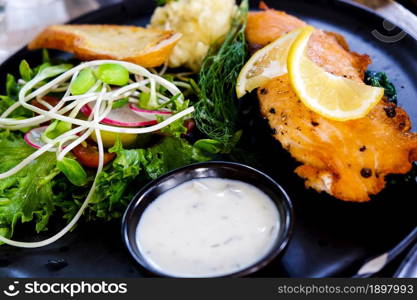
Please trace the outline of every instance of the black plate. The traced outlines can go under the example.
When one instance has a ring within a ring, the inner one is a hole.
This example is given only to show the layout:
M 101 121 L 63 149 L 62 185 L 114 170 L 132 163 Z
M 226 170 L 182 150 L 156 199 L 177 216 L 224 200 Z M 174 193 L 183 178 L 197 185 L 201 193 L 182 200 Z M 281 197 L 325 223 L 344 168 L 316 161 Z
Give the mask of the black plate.
M 415 183 L 406 183 L 389 187 L 371 202 L 363 204 L 346 203 L 316 192 L 304 189 L 303 181 L 292 173 L 297 163 L 267 134 L 259 134 L 266 131 L 261 121 L 258 125 L 248 127 L 245 139 L 252 151 L 258 151 L 259 157 L 268 159 L 262 162 L 256 162 L 256 166 L 277 180 L 289 194 L 294 203 L 296 219 L 295 234 L 279 267 L 270 268 L 257 275 L 262 276 L 322 277 L 327 276 L 352 276 L 365 258 L 377 255 L 393 247 L 417 225 L 415 216 L 417 187 Z M 355 51 L 369 54 L 375 60 L 370 69 L 385 71 L 398 87 L 399 104 L 407 110 L 414 124 L 417 124 L 417 65 L 416 61 L 417 41 L 408 36 L 395 43 L 385 43 L 376 39 L 371 32 L 377 30 L 386 35 L 397 34 L 396 30 L 385 32 L 383 26 L 383 19 L 369 11 L 344 2 L 327 0 L 314 1 L 300 0 L 282 0 L 278 1 L 267 1 L 270 6 L 298 16 L 316 26 L 343 34 Z M 143 276 L 130 257 L 121 240 L 119 222 L 114 222 L 109 224 L 81 224 L 72 232 L 56 243 L 45 248 L 29 250 L 12 248 L 3 245 L 0 249 L 0 276 L 35 277 L 63 276 L 118 277 Z M 121 4 L 114 5 L 89 14 L 74 21 L 76 23 L 109 23 L 146 25 L 153 8 L 153 1 L 131 1 L 134 5 L 128 8 Z M 40 59 L 40 52 L 29 52 L 23 48 L 0 67 L 0 82 L 5 82 L 6 72 L 16 72 L 20 60 L 24 58 L 33 63 Z M 256 103 L 249 101 L 243 105 L 243 111 L 256 108 Z M 55 259 L 64 259 L 67 264 L 57 262 L 47 263 Z

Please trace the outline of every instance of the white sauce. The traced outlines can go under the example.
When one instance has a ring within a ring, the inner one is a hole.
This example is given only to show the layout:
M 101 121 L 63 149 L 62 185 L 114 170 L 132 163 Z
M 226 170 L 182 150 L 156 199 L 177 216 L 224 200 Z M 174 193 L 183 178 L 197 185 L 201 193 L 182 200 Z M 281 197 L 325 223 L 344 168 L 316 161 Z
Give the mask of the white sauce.
M 142 216 L 137 229 L 136 237 L 138 245 L 146 261 L 159 271 L 170 276 L 183 277 L 213 277 L 227 275 L 243 269 L 261 260 L 271 249 L 278 235 L 279 225 L 279 216 L 276 206 L 264 192 L 249 184 L 239 181 L 216 178 L 203 178 L 186 182 L 162 194 L 147 207 Z

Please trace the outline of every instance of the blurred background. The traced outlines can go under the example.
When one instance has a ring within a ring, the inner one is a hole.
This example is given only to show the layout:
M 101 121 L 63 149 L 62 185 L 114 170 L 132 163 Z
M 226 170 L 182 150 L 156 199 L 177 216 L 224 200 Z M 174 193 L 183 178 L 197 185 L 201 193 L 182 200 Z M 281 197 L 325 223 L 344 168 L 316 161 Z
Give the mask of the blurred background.
M 119 2 L 122 0 L 0 0 L 0 63 L 15 51 L 23 46 L 45 27 L 52 24 L 64 23 L 76 17 L 104 6 Z
M 45 27 L 52 24 L 64 23 L 76 17 L 104 6 L 123 1 L 124 0 L 0 0 L 0 63 L 6 59 L 11 54 L 23 46 Z M 375 10 L 386 18 L 387 20 L 399 25 L 410 33 L 417 37 L 417 17 L 409 11 L 416 13 L 417 7 L 417 0 L 342 0 L 345 1 L 355 1 L 367 6 Z

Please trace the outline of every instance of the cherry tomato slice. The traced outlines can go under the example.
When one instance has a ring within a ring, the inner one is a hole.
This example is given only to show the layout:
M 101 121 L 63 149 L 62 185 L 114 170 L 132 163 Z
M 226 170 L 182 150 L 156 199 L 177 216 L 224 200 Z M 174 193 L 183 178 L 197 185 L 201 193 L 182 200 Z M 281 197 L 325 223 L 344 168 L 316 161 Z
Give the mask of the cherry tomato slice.
M 196 125 L 195 120 L 193 119 L 188 119 L 184 121 L 184 126 L 186 127 L 187 131 L 187 133 L 189 133 L 193 131 Z
M 55 97 L 49 96 L 45 96 L 43 97 L 42 97 L 44 101 L 51 105 L 52 106 L 56 106 L 59 102 L 61 100 Z M 31 101 L 31 104 L 34 106 L 44 110 L 49 110 L 44 105 L 40 103 L 35 99 Z
M 99 155 L 97 147 L 90 145 L 86 146 L 86 147 L 82 145 L 79 145 L 73 149 L 72 152 L 80 163 L 84 166 L 92 168 L 98 168 L 99 160 Z M 115 155 L 114 153 L 106 153 L 108 152 L 104 153 L 104 165 L 108 164 L 108 163 L 114 159 Z

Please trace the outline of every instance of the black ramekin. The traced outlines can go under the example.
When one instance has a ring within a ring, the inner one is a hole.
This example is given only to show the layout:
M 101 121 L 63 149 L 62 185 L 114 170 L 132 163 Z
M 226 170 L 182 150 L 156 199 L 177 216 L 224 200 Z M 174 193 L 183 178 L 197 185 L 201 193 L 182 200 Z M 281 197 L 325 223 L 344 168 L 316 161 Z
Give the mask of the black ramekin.
M 185 182 L 193 179 L 213 177 L 243 181 L 256 187 L 263 191 L 272 199 L 278 210 L 280 218 L 280 229 L 278 233 L 278 237 L 270 251 L 261 259 L 252 265 L 242 270 L 221 277 L 242 277 L 256 272 L 270 263 L 280 254 L 284 251 L 288 243 L 292 233 L 293 221 L 293 210 L 291 202 L 287 194 L 280 185 L 270 177 L 264 173 L 251 167 L 242 164 L 222 161 L 211 161 L 189 165 L 172 171 L 162 176 L 151 182 L 139 191 L 128 206 L 122 220 L 122 237 L 129 251 L 135 260 L 145 269 L 154 275 L 166 277 L 173 277 L 155 268 L 148 263 L 140 251 L 136 241 L 136 232 L 140 218 L 147 207 L 151 203 L 161 194 Z

